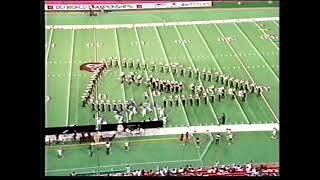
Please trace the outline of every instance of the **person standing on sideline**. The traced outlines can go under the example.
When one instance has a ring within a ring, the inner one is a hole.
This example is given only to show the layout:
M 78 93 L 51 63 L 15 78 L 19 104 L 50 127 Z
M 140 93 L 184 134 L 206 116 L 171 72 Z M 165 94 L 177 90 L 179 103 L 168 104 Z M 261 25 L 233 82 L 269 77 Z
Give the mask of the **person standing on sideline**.
M 60 161 L 63 157 L 63 150 L 64 149 L 60 148 L 57 150 L 58 154 L 58 158 Z
M 106 144 L 106 155 L 109 155 L 110 153 L 110 149 L 111 145 L 110 141 L 107 141 Z
M 224 112 L 221 118 L 221 124 L 224 125 L 225 125 L 226 120 L 226 116 Z
M 89 157 L 92 157 L 93 155 L 93 144 L 95 143 L 91 143 L 88 148 L 88 153 Z
M 233 139 L 233 135 L 230 131 L 230 133 L 228 133 L 227 138 L 229 141 L 228 145 L 229 143 L 229 145 L 232 144 Z
M 221 137 L 220 133 L 218 133 L 215 138 L 215 144 L 219 144 L 220 143 L 220 139 Z
M 277 139 L 278 130 L 275 128 L 273 128 L 273 130 L 271 138 L 273 139 Z
M 180 137 L 180 142 L 183 142 L 184 136 L 184 134 L 181 134 Z
M 200 140 L 198 136 L 196 139 L 196 148 L 200 148 Z
M 129 151 L 129 141 L 127 139 L 124 144 L 125 146 L 125 150 L 128 151 Z

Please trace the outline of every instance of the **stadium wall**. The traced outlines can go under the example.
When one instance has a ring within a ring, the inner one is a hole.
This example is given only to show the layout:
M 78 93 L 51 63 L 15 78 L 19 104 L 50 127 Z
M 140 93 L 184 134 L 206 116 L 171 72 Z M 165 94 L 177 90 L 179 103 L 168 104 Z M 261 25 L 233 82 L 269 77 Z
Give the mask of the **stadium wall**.
M 211 7 L 212 5 L 212 1 L 177 1 L 173 2 L 169 1 L 132 1 L 128 2 L 108 1 L 48 1 L 45 5 L 45 11 L 89 11 L 91 6 L 94 10 L 124 10 L 147 9 L 151 9 L 174 8 L 183 8 L 204 7 Z

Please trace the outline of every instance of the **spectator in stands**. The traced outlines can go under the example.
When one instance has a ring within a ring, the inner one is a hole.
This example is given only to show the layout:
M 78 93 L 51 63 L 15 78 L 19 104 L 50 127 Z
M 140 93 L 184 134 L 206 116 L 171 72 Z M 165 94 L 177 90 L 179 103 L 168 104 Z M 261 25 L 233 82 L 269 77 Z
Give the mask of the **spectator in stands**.
M 266 170 L 263 172 L 261 168 L 253 166 L 250 162 L 246 165 L 238 165 L 234 164 L 230 166 L 221 164 L 223 165 L 218 166 L 219 162 L 214 166 L 217 166 L 209 168 L 205 167 L 191 168 L 188 164 L 185 168 L 181 168 L 177 170 L 176 168 L 170 169 L 167 167 L 159 169 L 155 172 L 154 173 L 151 169 L 149 172 L 143 169 L 141 170 L 136 170 L 129 173 L 120 173 L 110 174 L 110 176 L 231 176 L 267 176 L 278 176 L 279 174 L 279 167 L 266 167 Z M 250 168 L 251 166 L 251 170 L 246 170 Z M 237 172 L 235 169 L 238 168 Z
M 247 163 L 246 168 L 247 173 L 249 173 L 250 172 L 252 168 L 252 164 L 251 163 Z

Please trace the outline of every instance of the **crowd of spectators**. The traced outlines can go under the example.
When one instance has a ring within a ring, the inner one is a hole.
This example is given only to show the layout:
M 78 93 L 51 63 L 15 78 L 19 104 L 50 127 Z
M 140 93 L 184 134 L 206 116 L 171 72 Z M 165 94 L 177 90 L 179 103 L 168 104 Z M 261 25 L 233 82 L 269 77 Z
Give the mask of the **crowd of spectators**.
M 167 167 L 159 169 L 157 171 L 141 169 L 141 170 L 128 171 L 123 173 L 105 174 L 101 174 L 98 176 L 279 176 L 279 164 L 266 164 L 254 165 L 250 163 L 243 165 L 231 164 L 233 165 L 224 165 L 217 163 L 215 165 L 208 167 L 192 167 L 190 164 L 185 167 L 175 168 L 169 168 Z

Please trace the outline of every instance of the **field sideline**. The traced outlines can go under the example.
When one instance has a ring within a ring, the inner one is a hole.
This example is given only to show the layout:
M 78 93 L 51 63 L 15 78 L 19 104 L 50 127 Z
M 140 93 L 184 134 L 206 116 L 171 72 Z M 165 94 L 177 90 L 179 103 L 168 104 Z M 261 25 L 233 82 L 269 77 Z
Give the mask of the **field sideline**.
M 145 137 L 138 137 L 129 139 L 131 143 L 130 152 L 124 151 L 122 139 L 112 142 L 111 155 L 105 155 L 105 147 L 95 148 L 93 157 L 88 156 L 87 145 L 61 145 L 65 150 L 65 156 L 62 160 L 58 160 L 56 150 L 60 146 L 47 146 L 46 149 L 47 158 L 46 175 L 51 176 L 60 176 L 67 175 L 73 170 L 79 173 L 98 171 L 105 171 L 125 169 L 126 165 L 130 164 L 133 170 L 138 169 L 151 169 L 155 170 L 159 167 L 185 167 L 188 163 L 195 167 L 213 165 L 217 160 L 224 164 L 245 163 L 252 161 L 256 163 L 269 163 L 278 162 L 279 156 L 279 141 L 270 139 L 270 132 L 265 132 L 247 133 L 244 132 L 240 133 L 235 133 L 234 143 L 229 145 L 225 138 L 224 133 L 220 145 L 214 143 L 208 134 L 203 134 L 193 135 L 201 138 L 201 145 L 199 149 L 195 147 L 194 138 L 184 147 L 179 140 L 179 135 L 167 136 Z

